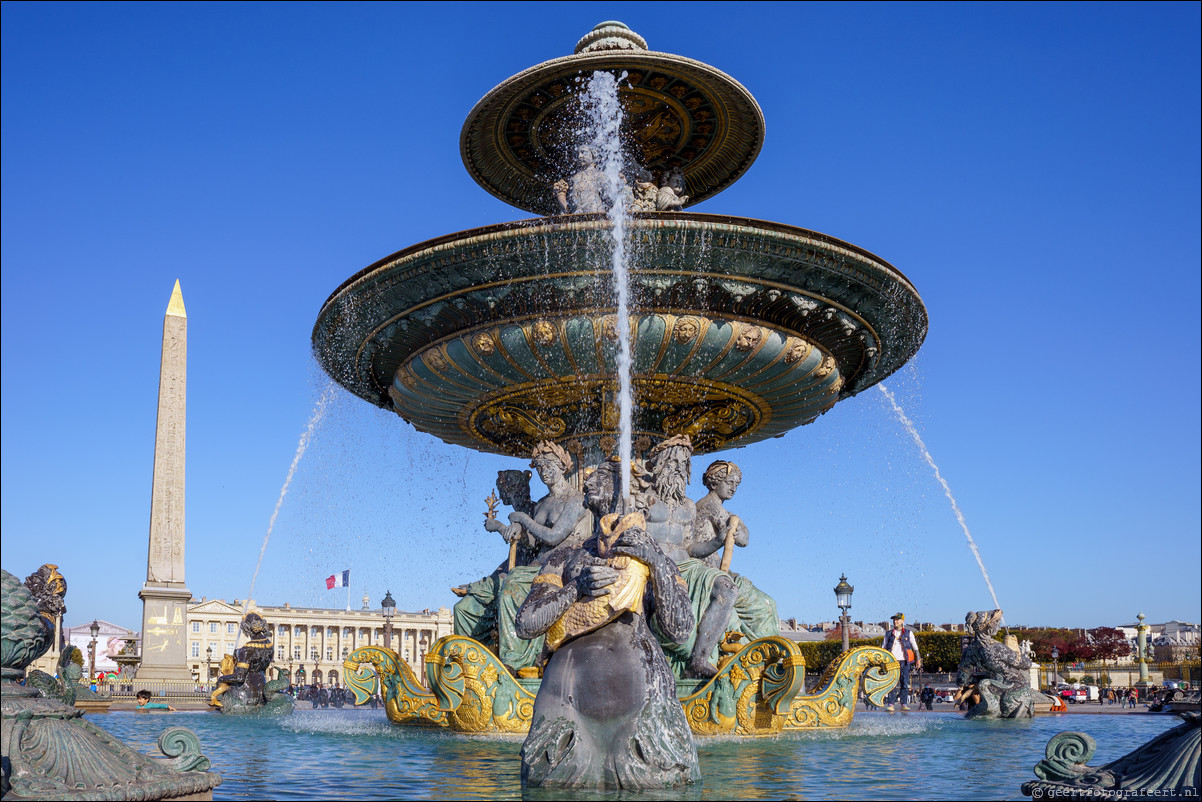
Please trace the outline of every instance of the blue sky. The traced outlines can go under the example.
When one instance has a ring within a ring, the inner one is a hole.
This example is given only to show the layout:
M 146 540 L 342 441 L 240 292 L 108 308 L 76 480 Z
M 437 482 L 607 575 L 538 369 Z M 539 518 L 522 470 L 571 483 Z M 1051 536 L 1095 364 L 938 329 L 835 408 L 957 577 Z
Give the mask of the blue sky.
M 2 32 L 2 458 L 3 567 L 23 577 L 43 562 L 57 562 L 70 582 L 68 624 L 99 617 L 137 628 L 145 564 L 162 314 L 178 277 L 189 313 L 187 579 L 195 596 L 245 599 L 264 533 L 300 436 L 326 381 L 309 356 L 309 332 L 324 298 L 355 271 L 404 246 L 462 229 L 529 216 L 479 189 L 458 159 L 458 131 L 470 107 L 495 84 L 537 62 L 565 54 L 599 20 L 622 19 L 658 49 L 706 61 L 736 77 L 759 99 L 767 121 L 765 148 L 745 177 L 694 210 L 776 220 L 834 235 L 881 255 L 914 281 L 930 312 L 930 333 L 917 359 L 887 382 L 918 427 L 965 513 L 1010 623 L 1080 626 L 1200 618 L 1199 489 L 1199 4 L 467 4 L 4 4 Z M 733 566 L 777 598 L 781 615 L 814 622 L 835 616 L 832 588 L 844 571 L 856 588 L 852 617 L 880 621 L 899 608 L 920 620 L 955 621 L 992 603 L 941 488 L 875 389 L 781 439 L 729 453 L 746 478 L 730 507 L 747 520 L 753 540 Z M 448 446 L 340 391 L 319 423 L 280 512 L 254 596 L 262 604 L 344 606 L 345 595 L 324 589 L 323 577 L 350 567 L 353 599 L 390 590 L 404 610 L 452 604 L 447 587 L 487 574 L 506 548 L 479 525 L 495 470 L 521 463 Z

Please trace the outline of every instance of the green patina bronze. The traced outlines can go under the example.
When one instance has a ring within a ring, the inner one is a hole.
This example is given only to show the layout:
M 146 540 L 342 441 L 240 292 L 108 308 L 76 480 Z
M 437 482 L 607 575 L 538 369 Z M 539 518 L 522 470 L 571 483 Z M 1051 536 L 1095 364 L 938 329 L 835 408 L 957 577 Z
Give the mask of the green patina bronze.
M 67 586 L 53 566 L 45 566 L 23 583 L 7 571 L 3 572 L 0 696 L 2 711 L 3 771 L 1 795 L 4 800 L 117 800 L 208 799 L 222 778 L 208 771 L 211 762 L 201 753 L 199 740 L 189 729 L 170 727 L 159 736 L 158 747 L 166 759 L 153 759 L 133 750 L 83 719 L 83 712 L 65 702 L 73 689 L 43 674 L 27 687 L 16 684 L 30 663 L 48 650 L 54 632 L 53 617 L 65 609 L 61 602 Z M 33 685 L 45 687 L 47 695 Z

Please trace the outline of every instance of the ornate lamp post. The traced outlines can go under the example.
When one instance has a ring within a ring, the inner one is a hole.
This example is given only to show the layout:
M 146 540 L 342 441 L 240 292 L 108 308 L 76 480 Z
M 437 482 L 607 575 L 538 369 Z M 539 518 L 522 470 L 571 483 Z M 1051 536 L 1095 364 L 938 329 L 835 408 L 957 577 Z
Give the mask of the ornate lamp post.
M 840 621 L 842 633 L 842 641 L 843 651 L 848 652 L 850 636 L 849 630 L 850 618 L 847 612 L 850 608 L 852 595 L 854 591 L 854 587 L 848 583 L 845 575 L 841 575 L 839 583 L 834 589 L 838 606 L 841 611 Z
M 90 681 L 95 681 L 96 674 L 95 670 L 96 656 L 96 649 L 98 642 L 98 636 L 100 628 L 97 620 L 94 619 L 90 626 L 91 640 L 89 644 L 90 661 L 89 666 L 89 677 Z
M 1148 625 L 1144 624 L 1145 616 L 1141 611 L 1137 616 L 1138 623 L 1137 628 L 1137 647 L 1139 659 L 1139 681 L 1138 686 L 1145 689 L 1149 683 L 1149 679 L 1147 663 L 1148 644 L 1147 639 Z
M 305 669 L 303 664 L 298 667 L 297 672 L 297 684 L 298 688 L 303 687 L 305 684 L 306 674 Z
M 206 684 L 212 680 L 212 672 L 211 668 L 212 654 L 212 648 L 211 644 L 206 649 Z
M 395 600 L 391 596 L 389 589 L 381 602 L 381 606 L 385 620 L 384 631 L 384 636 L 385 640 L 384 644 L 385 648 L 391 648 L 392 625 L 392 618 L 395 612 L 396 606 Z
M 1060 655 L 1059 649 L 1054 646 L 1052 650 L 1052 658 L 1054 662 L 1053 680 L 1052 684 L 1054 689 L 1059 682 L 1058 665 L 1058 659 Z

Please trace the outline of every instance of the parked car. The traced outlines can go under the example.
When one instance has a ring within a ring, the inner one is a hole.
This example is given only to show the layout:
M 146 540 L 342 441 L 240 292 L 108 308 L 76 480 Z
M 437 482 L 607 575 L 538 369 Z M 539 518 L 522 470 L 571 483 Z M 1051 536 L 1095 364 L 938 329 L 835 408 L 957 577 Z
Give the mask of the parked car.
M 1059 691 L 1059 695 L 1068 704 L 1083 703 L 1087 702 L 1088 694 L 1086 688 L 1083 686 L 1078 687 L 1072 686 L 1062 686 Z

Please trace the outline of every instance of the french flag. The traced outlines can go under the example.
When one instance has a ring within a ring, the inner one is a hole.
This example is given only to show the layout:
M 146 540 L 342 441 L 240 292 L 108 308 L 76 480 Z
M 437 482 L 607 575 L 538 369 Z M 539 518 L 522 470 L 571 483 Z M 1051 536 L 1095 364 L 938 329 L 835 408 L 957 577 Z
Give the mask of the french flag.
M 332 575 L 325 580 L 327 589 L 332 589 L 336 588 L 349 587 L 349 569 L 338 574 Z

